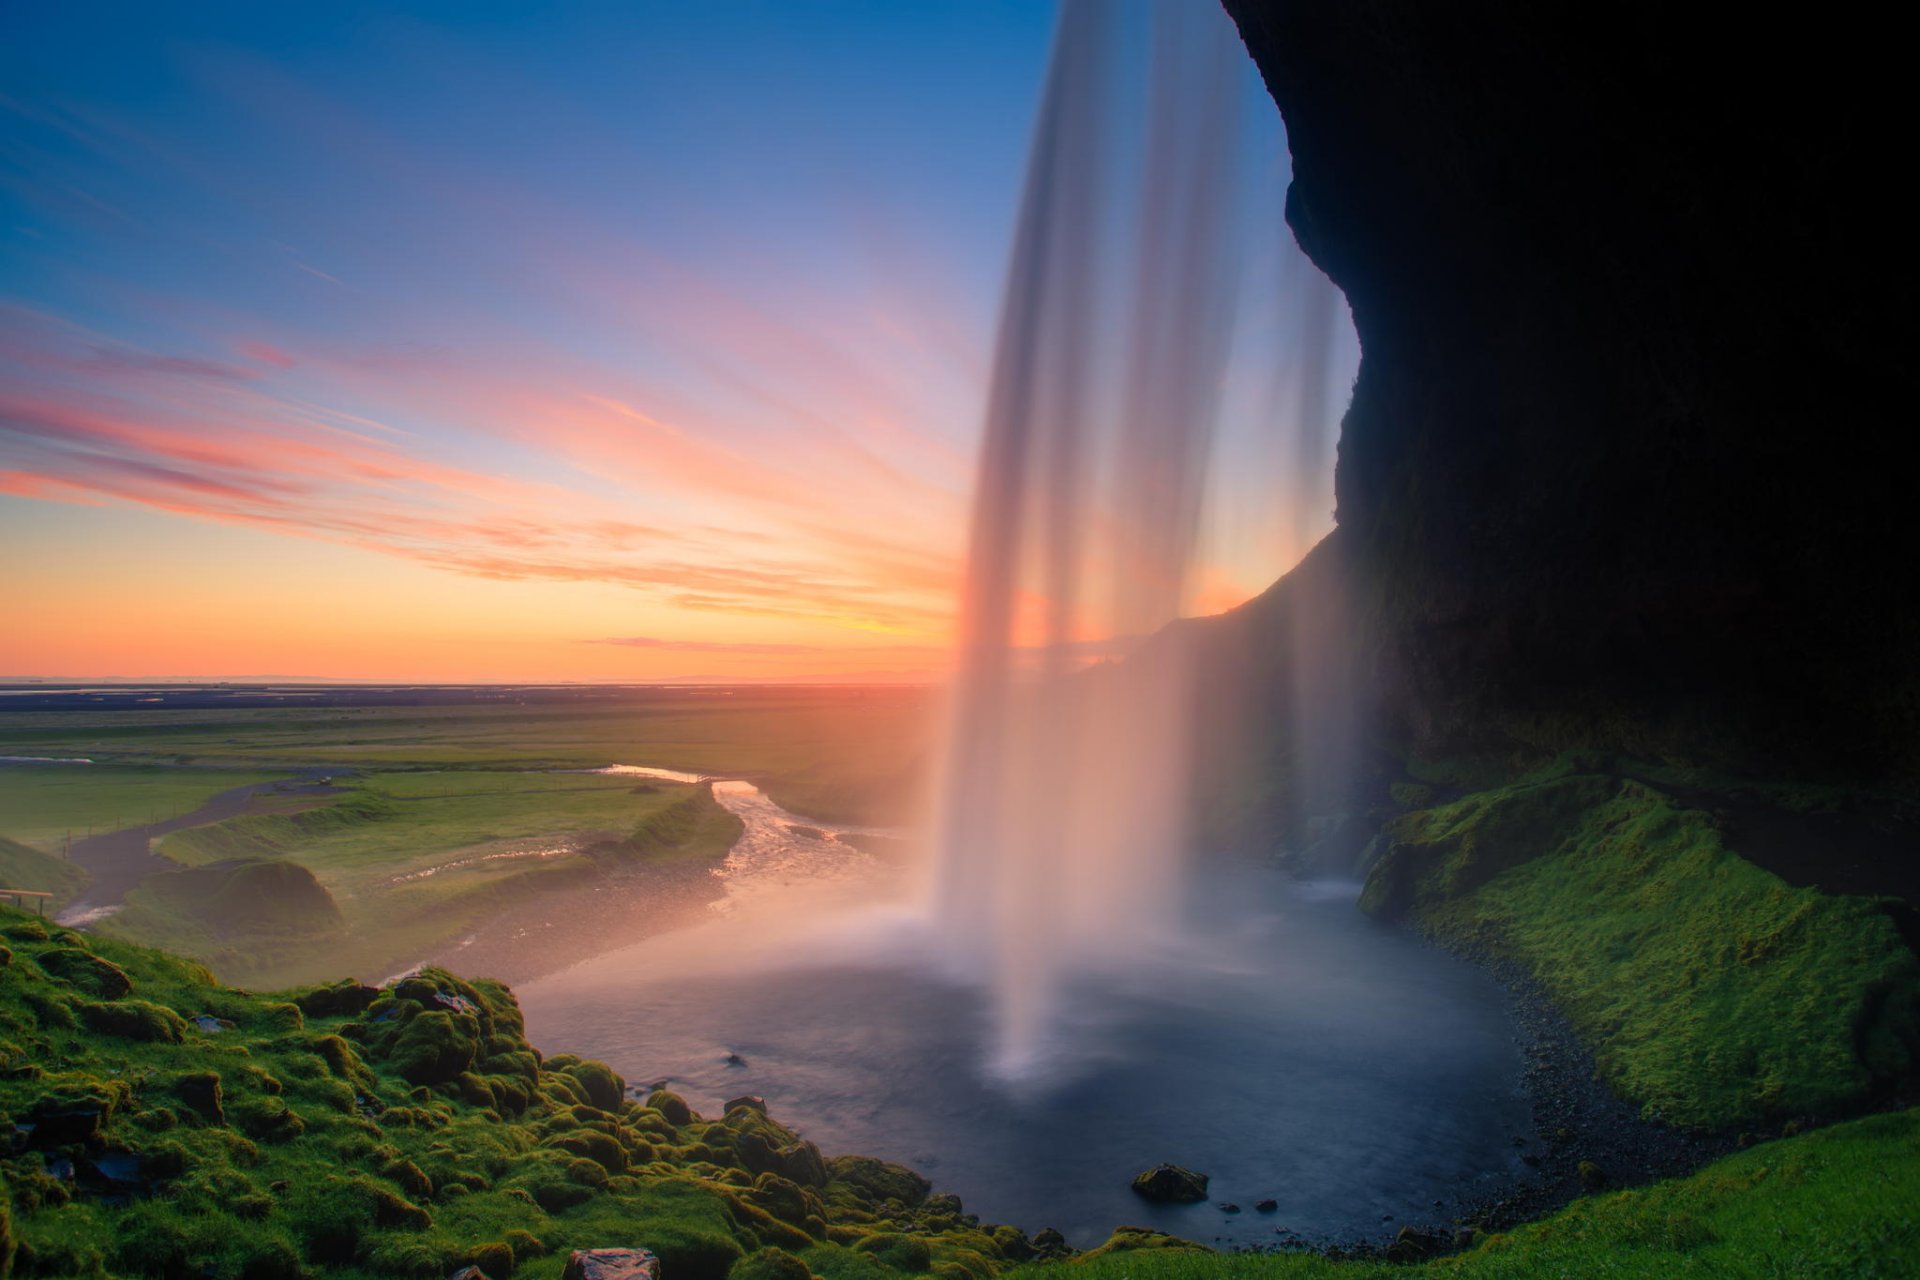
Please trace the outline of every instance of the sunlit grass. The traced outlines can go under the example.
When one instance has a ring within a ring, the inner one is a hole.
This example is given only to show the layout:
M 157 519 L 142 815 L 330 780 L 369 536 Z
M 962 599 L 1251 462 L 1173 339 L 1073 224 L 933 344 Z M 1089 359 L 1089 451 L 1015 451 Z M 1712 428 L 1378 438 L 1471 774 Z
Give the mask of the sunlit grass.
M 175 817 L 194 810 L 219 793 L 235 787 L 285 778 L 286 772 L 245 769 L 186 769 L 117 763 L 87 765 L 0 765 L 0 835 L 51 853 L 63 849 L 69 836 L 73 839 Z
M 330 930 L 246 931 L 239 923 L 206 919 L 196 908 L 205 891 L 154 878 L 130 894 L 127 909 L 98 927 L 113 935 L 169 947 L 204 960 L 224 976 L 261 985 L 317 980 L 344 971 L 370 977 L 388 973 L 484 924 L 491 915 L 547 892 L 583 887 L 624 864 L 640 861 L 719 859 L 738 836 L 739 822 L 717 805 L 704 788 L 613 776 L 527 772 L 433 772 L 358 775 L 343 794 L 293 813 L 253 813 L 174 833 L 157 843 L 158 851 L 186 867 L 212 868 L 241 859 L 283 860 L 310 869 L 338 908 L 341 924 Z
M 831 821 L 894 823 L 911 811 L 932 750 L 934 695 L 918 690 L 741 690 L 727 696 L 664 693 L 627 702 L 581 706 L 486 704 L 468 706 L 19 712 L 0 719 L 0 753 L 109 757 L 117 762 L 397 768 L 587 768 L 619 762 L 751 778 L 787 808 Z
M 1828 1113 L 1859 1104 L 1874 1087 L 1909 1071 L 1920 1035 L 1920 966 L 1877 901 L 1793 887 L 1726 849 L 1713 818 L 1642 784 L 1578 774 L 1476 793 L 1449 805 L 1406 815 L 1393 824 L 1362 904 L 1388 914 L 1407 911 L 1419 927 L 1449 945 L 1510 957 L 1532 971 L 1594 1049 L 1601 1076 L 1617 1092 L 1670 1123 L 1718 1129 L 1796 1113 Z

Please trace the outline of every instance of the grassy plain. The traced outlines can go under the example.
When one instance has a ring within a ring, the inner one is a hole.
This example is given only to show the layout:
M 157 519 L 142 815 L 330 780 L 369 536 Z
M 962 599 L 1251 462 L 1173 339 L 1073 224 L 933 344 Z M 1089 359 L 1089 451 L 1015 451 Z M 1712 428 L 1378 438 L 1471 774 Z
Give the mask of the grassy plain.
M 172 818 L 197 808 L 216 795 L 231 788 L 285 778 L 286 772 L 245 767 L 197 768 L 159 767 L 150 762 L 112 760 L 86 765 L 0 765 L 0 835 L 49 853 L 61 851 L 69 834 L 76 840 L 95 834 Z M 0 754 L 15 754 L 8 748 L 0 747 Z
M 468 705 L 243 707 L 13 711 L 0 714 L 0 754 L 94 757 L 115 765 L 190 764 L 263 769 L 321 766 L 390 769 L 583 768 L 622 763 L 750 778 L 785 807 L 826 820 L 882 824 L 900 821 L 910 811 L 931 752 L 936 695 L 922 689 L 741 689 L 733 690 L 640 690 L 620 699 L 576 704 L 488 701 Z M 26 839 L 0 819 L 0 833 Z
M 113 936 L 169 947 L 205 961 L 225 977 L 261 986 L 286 985 L 344 972 L 375 976 L 402 968 L 537 894 L 580 888 L 636 862 L 719 859 L 738 835 L 738 823 L 700 787 L 647 782 L 628 777 L 518 772 L 435 771 L 365 775 L 320 806 L 289 813 L 253 813 L 172 833 L 157 843 L 157 851 L 182 866 L 216 874 L 223 868 L 260 860 L 295 863 L 311 872 L 339 912 L 338 927 L 256 929 L 243 920 L 208 918 L 206 889 L 171 875 L 151 878 L 129 895 L 127 909 L 97 926 Z

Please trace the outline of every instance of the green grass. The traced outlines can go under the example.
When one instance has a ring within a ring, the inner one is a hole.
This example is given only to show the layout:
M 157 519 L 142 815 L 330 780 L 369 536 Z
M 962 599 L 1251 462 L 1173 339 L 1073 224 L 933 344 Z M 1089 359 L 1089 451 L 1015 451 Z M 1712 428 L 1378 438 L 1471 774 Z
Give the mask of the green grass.
M 0 837 L 0 887 L 48 892 L 54 895 L 45 908 L 49 914 L 72 898 L 89 881 L 86 872 L 65 860 L 4 837 Z
M 1068 1265 L 1075 1280 L 1350 1280 L 1414 1276 L 1470 1280 L 1558 1280 L 1562 1277 L 1631 1280 L 1708 1277 L 1726 1280 L 1894 1280 L 1920 1273 L 1920 1112 L 1908 1111 L 1859 1120 L 1743 1151 L 1683 1179 L 1587 1197 L 1540 1222 L 1485 1239 L 1464 1253 L 1410 1265 L 1373 1261 L 1331 1261 L 1317 1256 L 1139 1252 L 1115 1254 Z M 1062 1274 L 1057 1266 L 1034 1266 L 1013 1271 L 1014 1280 L 1037 1280 Z
M 16 1276 L 105 1277 L 443 1277 L 470 1263 L 494 1277 L 557 1278 L 570 1248 L 636 1246 L 653 1249 L 676 1280 L 723 1280 L 735 1259 L 770 1246 L 797 1251 L 889 1233 L 912 1233 L 939 1259 L 1003 1259 L 998 1242 L 936 1202 L 884 1203 L 774 1121 L 745 1108 L 713 1121 L 627 1099 L 621 1079 L 603 1065 L 559 1054 L 542 1059 L 525 1041 L 518 1009 L 505 987 L 431 971 L 378 992 L 339 988 L 267 996 L 221 987 L 199 966 L 162 953 L 60 930 L 11 911 L 0 911 L 0 1122 L 37 1125 L 0 1158 L 0 1253 Z M 114 1206 L 86 1176 L 102 1155 L 123 1155 L 150 1184 L 151 1197 Z M 880 1254 L 866 1253 L 869 1280 L 903 1280 Z M 56 1161 L 73 1160 L 79 1180 L 52 1176 Z M 204 1032 L 191 1018 L 223 1019 L 226 1029 Z
M 0 834 L 48 853 L 61 850 L 69 834 L 75 840 L 105 832 L 171 818 L 197 808 L 216 795 L 231 788 L 285 778 L 285 772 L 250 769 L 184 769 L 139 764 L 101 763 L 90 765 L 0 765 Z
M 621 763 L 751 777 L 782 805 L 828 821 L 896 823 L 913 809 L 932 746 L 934 695 L 920 689 L 742 689 L 723 691 L 641 690 L 618 702 L 568 706 L 488 703 L 468 706 L 11 712 L 0 718 L 0 754 L 87 756 L 123 763 L 195 763 L 250 767 L 320 765 L 442 769 L 590 767 Z
M 718 860 L 739 836 L 739 821 L 713 801 L 704 787 L 652 783 L 630 777 L 512 772 L 447 771 L 372 774 L 356 778 L 343 796 L 297 812 L 252 813 L 170 834 L 157 843 L 157 851 L 187 867 L 218 873 L 229 861 L 282 860 L 310 870 L 341 916 L 337 929 L 237 930 L 209 915 L 214 887 L 156 876 L 129 895 L 127 909 L 98 926 L 112 936 L 168 947 L 207 962 L 225 978 L 266 986 L 316 980 L 346 965 L 377 975 L 401 968 L 535 894 L 575 888 L 634 861 Z
M 1595 1052 L 1601 1075 L 1616 1092 L 1672 1124 L 1720 1129 L 1778 1116 L 1843 1111 L 1911 1069 L 1920 1035 L 1920 969 L 1878 901 L 1796 889 L 1725 849 L 1713 819 L 1641 784 L 1588 774 L 1516 784 L 1396 819 L 1363 897 L 1363 907 L 1380 914 L 1408 913 L 1419 928 L 1449 946 L 1510 956 L 1534 972 Z

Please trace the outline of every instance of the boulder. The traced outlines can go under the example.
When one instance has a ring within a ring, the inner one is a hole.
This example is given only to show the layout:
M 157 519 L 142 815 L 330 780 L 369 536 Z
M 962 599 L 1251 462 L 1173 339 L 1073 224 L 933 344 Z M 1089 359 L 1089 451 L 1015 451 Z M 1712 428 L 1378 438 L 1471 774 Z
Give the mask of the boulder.
M 650 1250 L 627 1248 L 606 1248 L 572 1251 L 562 1274 L 562 1280 L 658 1280 L 659 1266 L 657 1257 Z
M 1030 1242 L 1033 1257 L 1043 1260 L 1055 1260 L 1071 1256 L 1075 1252 L 1058 1230 L 1050 1227 L 1043 1229 L 1033 1236 Z
M 379 989 L 364 985 L 352 979 L 346 979 L 335 983 L 308 989 L 293 996 L 293 1002 L 307 1017 L 350 1017 L 362 1014 L 380 993 Z
M 1209 1181 L 1208 1176 L 1177 1165 L 1163 1163 L 1136 1176 L 1131 1185 L 1135 1193 L 1150 1201 L 1158 1203 L 1196 1203 L 1206 1199 Z
M 132 981 L 119 967 L 80 948 L 58 948 L 45 951 L 36 957 L 37 964 L 49 977 L 100 1000 L 111 1001 L 125 997 L 132 989 Z
M 693 1114 L 688 1104 L 677 1094 L 662 1088 L 656 1090 L 648 1097 L 646 1105 L 660 1112 L 667 1122 L 677 1128 L 692 1123 Z

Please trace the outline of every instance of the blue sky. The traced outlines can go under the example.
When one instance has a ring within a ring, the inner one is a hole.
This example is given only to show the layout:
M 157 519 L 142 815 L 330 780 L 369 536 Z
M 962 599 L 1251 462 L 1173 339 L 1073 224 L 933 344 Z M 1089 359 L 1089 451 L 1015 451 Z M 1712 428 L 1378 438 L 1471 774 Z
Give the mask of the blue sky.
M 663 678 L 921 669 L 944 641 L 1007 247 L 1055 13 L 1052 4 L 967 3 L 460 5 L 83 4 L 15 7 L 0 62 L 0 521 L 10 593 L 36 621 L 0 643 L 0 674 L 229 674 L 252 671 L 404 678 Z M 1216 597 L 1256 590 L 1301 548 L 1270 528 L 1272 491 L 1252 486 L 1217 503 Z M 1265 130 L 1248 143 L 1261 188 L 1251 218 L 1276 233 L 1285 151 L 1268 103 Z M 146 601 L 152 629 L 137 641 L 99 624 L 101 601 Z M 1242 416 L 1254 419 L 1271 377 L 1250 366 Z M 263 582 L 260 565 L 298 565 L 298 586 Z

